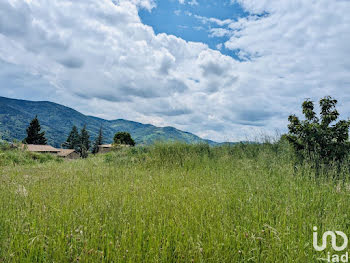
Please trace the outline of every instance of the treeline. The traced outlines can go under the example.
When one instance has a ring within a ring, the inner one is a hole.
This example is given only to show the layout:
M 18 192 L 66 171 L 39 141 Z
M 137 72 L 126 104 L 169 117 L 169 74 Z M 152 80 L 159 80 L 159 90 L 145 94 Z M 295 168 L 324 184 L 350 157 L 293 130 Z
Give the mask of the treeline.
M 304 101 L 302 105 L 302 112 L 305 116 L 305 120 L 301 120 L 295 115 L 289 116 L 288 134 L 283 135 L 280 139 L 288 141 L 293 147 L 298 162 L 309 162 L 317 169 L 322 166 L 328 166 L 336 164 L 340 166 L 345 158 L 349 157 L 350 153 L 349 130 L 350 124 L 350 120 L 341 120 L 337 121 L 340 115 L 336 108 L 337 102 L 338 101 L 328 96 L 323 98 L 319 102 L 320 110 L 319 117 L 315 110 L 315 106 L 313 102 L 309 100 Z M 102 127 L 100 128 L 99 133 L 92 144 L 86 125 L 79 131 L 77 127 L 73 126 L 71 131 L 62 147 L 76 150 L 83 158 L 87 157 L 89 152 L 94 154 L 98 152 L 99 145 L 102 145 L 104 140 Z M 41 131 L 39 120 L 36 116 L 31 122 L 27 130 L 27 136 L 24 140 L 24 143 L 31 144 L 46 144 L 45 132 Z M 134 146 L 135 142 L 129 133 L 125 132 L 117 132 L 113 138 L 114 144 L 125 144 Z
M 91 144 L 89 132 L 87 131 L 86 124 L 81 130 L 79 134 L 78 128 L 74 125 L 66 141 L 62 144 L 63 148 L 69 149 L 73 149 L 79 153 L 82 158 L 86 158 L 91 147 Z M 102 126 L 99 131 L 99 134 L 95 140 L 92 149 L 91 153 L 96 154 L 98 151 L 98 146 L 103 144 L 103 135 Z
M 90 135 L 87 129 L 86 125 L 79 131 L 77 127 L 74 124 L 66 140 L 62 145 L 63 148 L 68 149 L 73 149 L 80 154 L 81 158 L 87 158 L 90 151 L 93 155 L 97 153 L 99 149 L 99 145 L 104 144 L 103 129 L 101 126 L 98 135 L 92 143 L 90 140 Z M 45 131 L 42 132 L 40 122 L 37 116 L 36 116 L 30 123 L 26 131 L 28 136 L 22 142 L 26 144 L 43 145 L 47 145 L 47 140 L 45 136 Z M 129 132 L 117 132 L 114 137 L 114 144 L 123 144 L 133 146 L 135 146 L 135 142 L 131 136 Z

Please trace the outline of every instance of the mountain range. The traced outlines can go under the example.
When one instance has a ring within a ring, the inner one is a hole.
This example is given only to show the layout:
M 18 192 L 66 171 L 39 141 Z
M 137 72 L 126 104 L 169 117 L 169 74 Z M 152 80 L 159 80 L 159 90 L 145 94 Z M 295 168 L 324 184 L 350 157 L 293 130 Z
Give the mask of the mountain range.
M 215 146 L 217 143 L 213 141 L 203 139 L 191 133 L 182 131 L 172 127 L 157 127 L 153 125 L 140 123 L 123 119 L 109 120 L 85 115 L 71 108 L 62 105 L 47 101 L 32 101 L 6 98 L 0 96 L 0 139 L 7 141 L 22 140 L 26 137 L 26 129 L 33 118 L 37 115 L 49 144 L 58 147 L 65 141 L 73 125 L 77 126 L 80 130 L 85 124 L 90 134 L 90 139 L 93 140 L 97 135 L 101 126 L 103 129 L 104 139 L 104 143 L 111 143 L 116 132 L 121 131 L 129 132 L 135 140 L 137 144 L 151 144 L 157 141 L 180 141 L 188 143 L 197 143 L 204 142 Z

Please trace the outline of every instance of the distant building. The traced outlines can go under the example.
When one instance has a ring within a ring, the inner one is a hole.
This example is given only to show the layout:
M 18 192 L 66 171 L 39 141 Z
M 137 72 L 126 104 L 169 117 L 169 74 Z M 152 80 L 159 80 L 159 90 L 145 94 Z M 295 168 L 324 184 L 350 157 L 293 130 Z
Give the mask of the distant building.
M 111 144 L 106 144 L 104 145 L 99 145 L 98 148 L 98 153 L 105 153 L 109 152 L 113 150 L 113 145 Z
M 73 149 L 58 149 L 53 147 L 49 145 L 37 145 L 27 144 L 29 145 L 23 144 L 21 147 L 21 148 L 30 152 L 43 153 L 51 154 L 56 155 L 59 157 L 61 157 L 67 159 L 76 159 L 80 158 L 80 155 Z
M 78 159 L 80 158 L 80 154 L 73 149 L 58 149 L 60 150 L 57 155 L 60 157 L 67 159 Z
M 98 153 L 107 153 L 113 150 L 124 148 L 126 148 L 130 147 L 130 145 L 120 144 L 115 145 L 113 144 L 106 144 L 104 145 L 99 145 L 98 148 Z

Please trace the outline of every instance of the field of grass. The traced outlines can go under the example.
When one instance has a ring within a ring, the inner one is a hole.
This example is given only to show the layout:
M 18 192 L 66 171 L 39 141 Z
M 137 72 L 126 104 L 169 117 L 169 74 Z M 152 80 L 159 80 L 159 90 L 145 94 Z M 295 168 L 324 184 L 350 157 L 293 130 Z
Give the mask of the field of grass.
M 308 166 L 295 166 L 292 154 L 288 146 L 282 144 L 242 145 L 210 148 L 206 145 L 159 144 L 145 148 L 133 148 L 76 161 L 60 162 L 50 160 L 30 162 L 11 162 L 8 153 L 1 153 L 0 160 L 6 157 L 7 161 L 0 161 L 0 262 L 210 262 L 317 262 L 319 258 L 326 257 L 327 252 L 316 252 L 312 245 L 312 227 L 317 225 L 320 234 L 327 230 L 339 230 L 350 234 L 350 186 L 345 169 L 341 170 L 341 176 L 334 179 L 336 173 L 329 172 L 328 177 L 321 176 L 317 178 Z

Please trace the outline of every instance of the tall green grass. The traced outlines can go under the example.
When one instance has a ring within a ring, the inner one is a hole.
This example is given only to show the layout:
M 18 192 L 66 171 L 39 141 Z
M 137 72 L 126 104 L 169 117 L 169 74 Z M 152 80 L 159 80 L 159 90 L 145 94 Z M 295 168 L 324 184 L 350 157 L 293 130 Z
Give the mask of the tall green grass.
M 309 164 L 298 165 L 290 148 L 284 144 L 272 144 L 225 146 L 213 148 L 206 145 L 188 145 L 178 144 L 158 144 L 148 147 L 137 147 L 75 161 L 59 163 L 50 161 L 43 163 L 0 166 L 0 262 L 199 262 L 317 262 L 317 258 L 326 257 L 326 252 L 315 252 L 312 246 L 312 226 L 318 226 L 320 233 L 327 230 L 339 230 L 350 234 L 349 213 L 350 186 L 345 169 L 340 177 L 317 176 Z
M 13 149 L 7 144 L 0 144 L 0 167 L 3 166 L 29 165 L 34 165 L 39 163 L 52 162 L 50 161 L 57 162 L 62 162 L 64 161 L 60 158 L 56 156 L 49 154 L 43 154 L 25 151 L 24 151 L 20 149 Z

